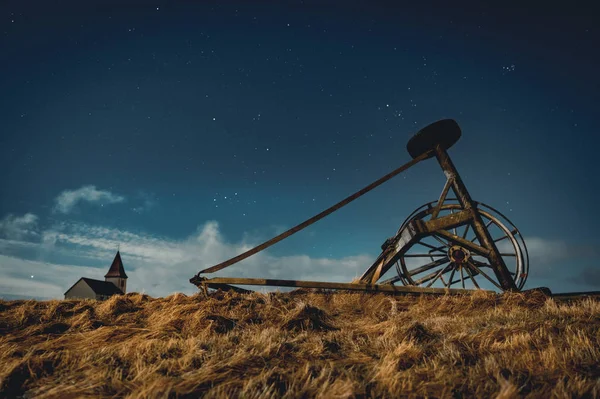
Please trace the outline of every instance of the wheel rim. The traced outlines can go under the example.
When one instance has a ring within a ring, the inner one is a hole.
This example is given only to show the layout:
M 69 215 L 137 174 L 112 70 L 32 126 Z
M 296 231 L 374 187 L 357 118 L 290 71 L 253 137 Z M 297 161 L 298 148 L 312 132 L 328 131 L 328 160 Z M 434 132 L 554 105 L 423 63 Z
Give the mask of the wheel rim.
M 481 288 L 502 290 L 488 261 L 485 257 L 470 253 L 467 249 L 433 233 L 412 244 L 395 265 L 399 280 L 405 285 L 454 288 Z M 522 289 L 527 279 L 529 268 L 529 256 L 522 234 L 507 217 L 488 205 L 476 202 L 478 210 L 496 245 L 518 289 Z M 399 233 L 411 220 L 424 219 L 431 215 L 438 201 L 433 201 L 422 206 L 409 215 L 400 228 Z M 480 245 L 479 241 L 475 236 L 471 224 L 449 230 L 457 235 Z M 456 199 L 446 199 L 443 204 L 439 216 L 456 212 L 463 209 Z

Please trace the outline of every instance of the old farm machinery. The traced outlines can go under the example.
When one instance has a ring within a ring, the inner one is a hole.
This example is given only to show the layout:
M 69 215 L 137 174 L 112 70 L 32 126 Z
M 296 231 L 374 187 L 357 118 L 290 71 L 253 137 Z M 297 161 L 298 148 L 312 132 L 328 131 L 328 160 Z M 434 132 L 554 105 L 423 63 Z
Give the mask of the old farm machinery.
M 529 259 L 526 245 L 520 232 L 506 217 L 493 208 L 473 200 L 447 152 L 461 137 L 460 127 L 454 120 L 444 119 L 429 125 L 417 132 L 408 142 L 407 148 L 412 160 L 326 210 L 281 234 L 233 258 L 199 272 L 189 281 L 200 288 L 219 288 L 245 291 L 235 285 L 258 285 L 407 293 L 427 293 L 436 294 L 465 292 L 470 289 L 496 289 L 502 291 L 517 291 L 522 289 L 528 276 Z M 217 272 L 267 248 L 318 221 L 411 167 L 422 161 L 433 157 L 437 159 L 447 179 L 438 200 L 425 204 L 410 214 L 393 237 L 387 239 L 381 247 L 382 251 L 374 262 L 358 279 L 349 283 L 243 278 L 204 278 L 201 274 Z M 453 198 L 448 197 L 451 190 L 455 193 Z

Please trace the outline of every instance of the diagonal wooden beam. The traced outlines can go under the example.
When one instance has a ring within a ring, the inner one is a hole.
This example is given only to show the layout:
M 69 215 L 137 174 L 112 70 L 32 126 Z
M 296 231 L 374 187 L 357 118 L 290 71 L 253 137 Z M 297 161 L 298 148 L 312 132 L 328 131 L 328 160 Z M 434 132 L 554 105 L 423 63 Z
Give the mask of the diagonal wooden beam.
M 267 241 L 235 257 L 211 267 L 200 271 L 197 276 L 203 273 L 212 273 L 223 269 L 249 257 L 271 246 L 318 221 L 370 191 L 421 161 L 430 157 L 432 150 L 430 150 L 417 157 L 367 186 L 334 205 L 302 223 Z
M 449 177 L 446 182 L 435 208 L 431 216 L 431 219 L 436 219 L 440 211 L 444 201 L 450 188 L 453 184 L 453 177 Z

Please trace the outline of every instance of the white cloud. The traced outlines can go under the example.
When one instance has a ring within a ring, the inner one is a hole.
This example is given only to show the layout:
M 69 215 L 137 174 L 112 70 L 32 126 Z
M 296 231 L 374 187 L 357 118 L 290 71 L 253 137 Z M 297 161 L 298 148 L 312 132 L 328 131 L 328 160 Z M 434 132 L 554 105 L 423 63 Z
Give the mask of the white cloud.
M 98 268 L 71 266 L 30 261 L 6 256 L 0 259 L 0 279 L 5 282 L 0 285 L 0 294 L 27 295 L 30 290 L 35 290 L 37 296 L 62 297 L 62 293 L 81 277 L 101 278 L 109 266 L 119 244 L 128 277 L 128 290 L 147 293 L 153 296 L 164 296 L 176 292 L 193 293 L 198 290 L 188 280 L 201 270 L 237 255 L 251 248 L 247 240 L 253 241 L 247 236 L 239 243 L 230 243 L 221 235 L 217 221 L 208 221 L 184 240 L 176 240 L 139 233 L 135 233 L 99 226 L 92 226 L 80 223 L 62 223 L 51 230 L 43 232 L 38 247 L 52 253 L 77 259 L 76 263 L 103 263 L 106 267 Z M 347 257 L 339 259 L 314 258 L 304 255 L 278 257 L 262 252 L 209 277 L 217 276 L 238 276 L 349 282 L 370 265 L 371 257 L 364 255 Z M 19 241 L 9 242 L 5 240 L 1 244 L 15 248 L 19 247 Z M 42 286 L 38 276 L 47 278 Z M 36 276 L 35 284 L 30 280 L 30 275 Z
M 6 215 L 0 222 L 0 235 L 5 238 L 13 240 L 21 240 L 25 238 L 30 238 L 33 236 L 38 236 L 37 227 L 38 217 L 31 213 L 27 213 L 22 216 L 17 216 L 10 214 Z
M 124 197 L 105 190 L 97 190 L 94 185 L 87 185 L 75 190 L 64 190 L 55 200 L 56 204 L 54 210 L 61 213 L 69 213 L 79 202 L 84 201 L 100 204 L 100 205 L 117 203 L 125 201 Z
M 537 237 L 526 238 L 526 243 L 530 259 L 530 263 L 535 264 L 548 264 L 559 260 L 563 260 L 569 256 L 570 250 L 569 245 L 565 242 L 561 240 L 554 240 L 544 239 Z
M 0 298 L 4 295 L 10 295 L 46 298 L 64 298 L 64 292 L 81 277 L 86 277 L 102 279 L 107 270 L 89 267 L 70 265 L 60 265 L 49 263 L 21 259 L 4 255 L 0 255 Z

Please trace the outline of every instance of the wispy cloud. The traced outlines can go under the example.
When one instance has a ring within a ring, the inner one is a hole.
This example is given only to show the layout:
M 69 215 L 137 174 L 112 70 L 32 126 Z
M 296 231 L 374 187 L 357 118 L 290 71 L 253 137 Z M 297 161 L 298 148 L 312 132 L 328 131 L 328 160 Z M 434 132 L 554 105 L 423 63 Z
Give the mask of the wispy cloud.
M 88 263 L 93 259 L 95 264 L 103 262 L 105 267 L 99 268 L 72 266 L 23 260 L 16 257 L 0 256 L 0 275 L 5 285 L 0 284 L 0 292 L 12 295 L 25 295 L 35 285 L 36 296 L 43 292 L 46 297 L 59 297 L 80 277 L 102 278 L 114 255 L 117 245 L 121 244 L 121 252 L 129 278 L 128 287 L 130 291 L 145 292 L 154 296 L 162 296 L 177 292 L 194 293 L 197 289 L 188 282 L 192 276 L 202 269 L 232 257 L 251 248 L 247 241 L 236 243 L 227 242 L 220 232 L 218 222 L 210 221 L 202 225 L 192 234 L 184 240 L 176 240 L 104 227 L 75 223 L 64 223 L 55 230 L 44 232 L 43 236 L 52 243 L 54 252 L 70 252 L 78 256 L 81 263 Z M 222 276 L 237 276 L 279 278 L 330 281 L 351 281 L 372 261 L 366 254 L 338 259 L 314 258 L 304 255 L 276 257 L 265 251 L 218 274 Z
M 64 292 L 82 276 L 99 279 L 106 273 L 106 270 L 90 267 L 70 265 L 61 265 L 44 262 L 20 259 L 15 257 L 0 255 L 0 297 L 14 297 L 63 298 Z
M 27 237 L 38 236 L 37 229 L 38 216 L 31 213 L 27 213 L 22 216 L 16 216 L 12 214 L 6 215 L 0 222 L 0 235 L 1 237 L 13 240 L 21 240 Z
M 77 204 L 83 201 L 102 205 L 107 204 L 112 204 L 125 201 L 125 197 L 110 192 L 105 190 L 99 190 L 93 185 L 87 185 L 75 190 L 66 190 L 59 194 L 59 195 L 55 200 L 56 203 L 54 209 L 56 212 L 65 213 L 70 213 Z

